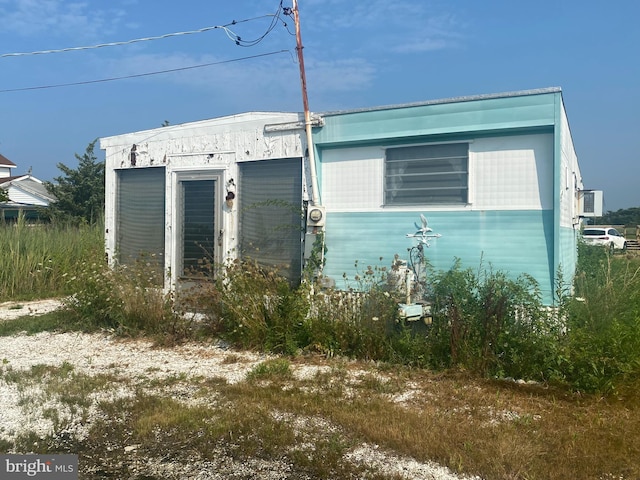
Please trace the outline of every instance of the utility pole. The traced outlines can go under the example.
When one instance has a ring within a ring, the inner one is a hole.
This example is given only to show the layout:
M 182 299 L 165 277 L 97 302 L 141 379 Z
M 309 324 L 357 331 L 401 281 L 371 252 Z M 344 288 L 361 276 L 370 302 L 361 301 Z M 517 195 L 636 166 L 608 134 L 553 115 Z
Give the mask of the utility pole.
M 298 4 L 297 0 L 292 0 L 292 11 L 295 25 L 296 37 L 296 48 L 299 64 L 304 113 L 304 117 L 307 145 L 310 168 L 310 173 L 312 185 L 312 203 L 316 206 L 320 206 L 320 200 L 318 191 L 318 187 L 314 149 L 312 137 L 312 128 L 307 93 L 305 69 L 304 65 L 303 48 L 301 36 Z

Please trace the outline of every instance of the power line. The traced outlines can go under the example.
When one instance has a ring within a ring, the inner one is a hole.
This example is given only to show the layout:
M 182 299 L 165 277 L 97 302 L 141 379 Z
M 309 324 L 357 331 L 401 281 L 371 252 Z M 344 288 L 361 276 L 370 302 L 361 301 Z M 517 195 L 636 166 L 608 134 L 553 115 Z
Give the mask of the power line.
M 178 36 L 195 34 L 218 29 L 228 30 L 228 25 L 224 25 L 220 26 L 216 26 L 206 27 L 196 30 L 172 33 L 157 36 L 133 39 L 125 41 L 112 42 L 88 46 L 83 46 L 55 49 L 26 52 L 21 52 L 0 54 L 0 58 L 42 55 L 75 51 L 96 49 L 100 48 L 127 45 L 142 42 L 164 39 Z
M 288 27 L 286 23 L 281 17 L 281 13 L 286 13 L 282 5 L 283 1 L 284 0 L 280 0 L 277 11 L 273 16 L 271 23 L 267 29 L 264 34 L 253 40 L 248 41 L 242 40 L 240 36 L 236 36 L 236 44 L 240 46 L 250 47 L 256 45 L 262 41 L 275 27 L 278 23 L 278 21 L 282 22 L 283 26 L 289 31 Z
M 48 85 L 16 88 L 12 89 L 1 89 L 0 93 L 4 93 L 48 89 L 102 83 L 127 79 L 143 77 L 189 70 L 236 62 L 274 55 L 282 53 L 292 53 L 288 50 L 281 50 L 272 52 L 226 60 L 171 69 L 116 77 L 69 83 Z
M 108 47 L 121 46 L 143 42 L 159 40 L 168 38 L 202 33 L 218 29 L 222 29 L 226 34 L 236 45 L 248 47 L 256 45 L 262 41 L 276 26 L 281 21 L 288 31 L 286 23 L 281 17 L 282 5 L 282 0 L 280 0 L 276 14 L 269 14 L 231 22 L 224 25 L 211 26 L 189 31 L 177 32 L 154 36 L 114 42 L 105 43 L 87 46 L 82 46 L 26 52 L 20 52 L 0 54 L 0 58 L 30 56 L 42 55 L 96 49 Z M 247 41 L 243 39 L 229 28 L 239 24 L 257 20 L 272 17 L 272 20 L 266 31 L 256 39 Z

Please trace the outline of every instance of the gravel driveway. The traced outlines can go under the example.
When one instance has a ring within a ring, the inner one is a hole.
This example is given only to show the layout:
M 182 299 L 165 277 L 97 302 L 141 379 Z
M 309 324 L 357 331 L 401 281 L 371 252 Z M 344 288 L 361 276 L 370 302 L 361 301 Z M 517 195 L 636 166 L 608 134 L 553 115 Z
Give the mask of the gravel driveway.
M 0 372 L 9 368 L 13 371 L 28 371 L 34 365 L 60 366 L 66 362 L 73 365 L 74 371 L 90 375 L 108 374 L 126 376 L 131 385 L 154 378 L 160 379 L 184 375 L 191 377 L 223 377 L 229 383 L 244 381 L 248 372 L 267 357 L 251 352 L 232 352 L 239 361 L 232 363 L 224 362 L 230 352 L 221 345 L 188 344 L 170 348 L 156 348 L 147 340 L 124 340 L 103 334 L 61 333 L 42 332 L 34 335 L 20 334 L 8 337 L 0 337 Z M 380 472 L 406 479 L 458 480 L 464 477 L 454 475 L 447 469 L 435 464 L 420 463 L 412 459 L 399 457 L 380 451 L 376 445 L 364 444 L 350 452 L 349 459 L 379 468 Z M 43 436 L 52 432 L 52 422 L 38 411 L 26 411 L 20 400 L 21 394 L 14 385 L 0 377 L 0 439 L 11 441 L 22 432 L 34 431 Z M 61 306 L 58 300 L 43 300 L 35 302 L 17 304 L 12 302 L 0 304 L 0 321 L 7 321 L 26 315 L 39 315 Z M 219 473 L 207 475 L 205 466 L 192 465 L 190 472 L 182 472 L 178 478 L 226 478 Z M 292 364 L 293 375 L 297 378 L 313 375 L 324 366 Z M 264 475 L 249 478 L 278 478 L 277 470 L 269 474 L 263 471 Z M 76 434 L 81 436 L 86 425 L 77 425 Z M 188 402 L 188 392 L 182 397 Z M 125 391 L 113 395 L 127 395 Z

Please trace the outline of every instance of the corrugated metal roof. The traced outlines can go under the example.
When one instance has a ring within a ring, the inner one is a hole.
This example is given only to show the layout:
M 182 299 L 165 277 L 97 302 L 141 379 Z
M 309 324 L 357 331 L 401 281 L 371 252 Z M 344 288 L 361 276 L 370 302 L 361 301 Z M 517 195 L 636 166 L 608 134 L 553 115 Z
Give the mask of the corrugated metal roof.
M 508 92 L 489 94 L 483 94 L 468 96 L 464 96 L 433 100 L 391 105 L 371 107 L 366 107 L 354 109 L 324 112 L 319 114 L 327 116 L 376 111 L 432 105 L 452 103 L 457 103 L 491 99 L 505 98 L 522 96 L 546 94 L 562 92 L 561 87 L 548 87 L 545 88 Z
M 281 112 L 251 111 L 242 113 L 173 125 L 104 137 L 100 137 L 100 146 L 103 150 L 108 146 L 112 146 L 119 141 L 131 142 L 141 135 L 152 136 L 204 126 L 220 125 L 226 122 L 242 124 L 248 120 L 264 121 L 272 117 L 298 116 L 302 121 L 301 112 Z M 466 102 L 482 100 L 545 94 L 562 92 L 561 87 L 548 87 L 546 88 L 534 89 L 499 93 L 464 96 L 408 103 L 350 109 L 322 112 L 313 112 L 317 116 L 328 116 L 406 108 L 441 104 Z

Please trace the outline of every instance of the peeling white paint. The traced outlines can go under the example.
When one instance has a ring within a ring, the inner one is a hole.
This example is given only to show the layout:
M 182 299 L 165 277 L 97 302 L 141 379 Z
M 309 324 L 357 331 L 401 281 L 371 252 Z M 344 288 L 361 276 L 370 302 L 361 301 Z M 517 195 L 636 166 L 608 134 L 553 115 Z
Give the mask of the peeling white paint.
M 176 226 L 177 184 L 178 176 L 190 173 L 197 175 L 215 175 L 220 180 L 221 190 L 232 178 L 237 186 L 239 184 L 238 163 L 250 161 L 302 157 L 306 149 L 304 130 L 273 131 L 270 126 L 301 121 L 301 113 L 279 113 L 254 112 L 125 134 L 100 139 L 100 146 L 105 152 L 106 207 L 105 212 L 105 245 L 108 258 L 113 259 L 116 252 L 117 224 L 117 170 L 164 166 L 166 174 L 165 221 L 165 271 L 177 273 L 177 253 L 178 234 Z M 232 259 L 236 254 L 238 234 L 237 208 L 224 205 L 218 229 L 223 231 L 221 250 L 223 257 L 221 261 Z M 176 279 L 170 279 L 170 284 L 174 284 Z

